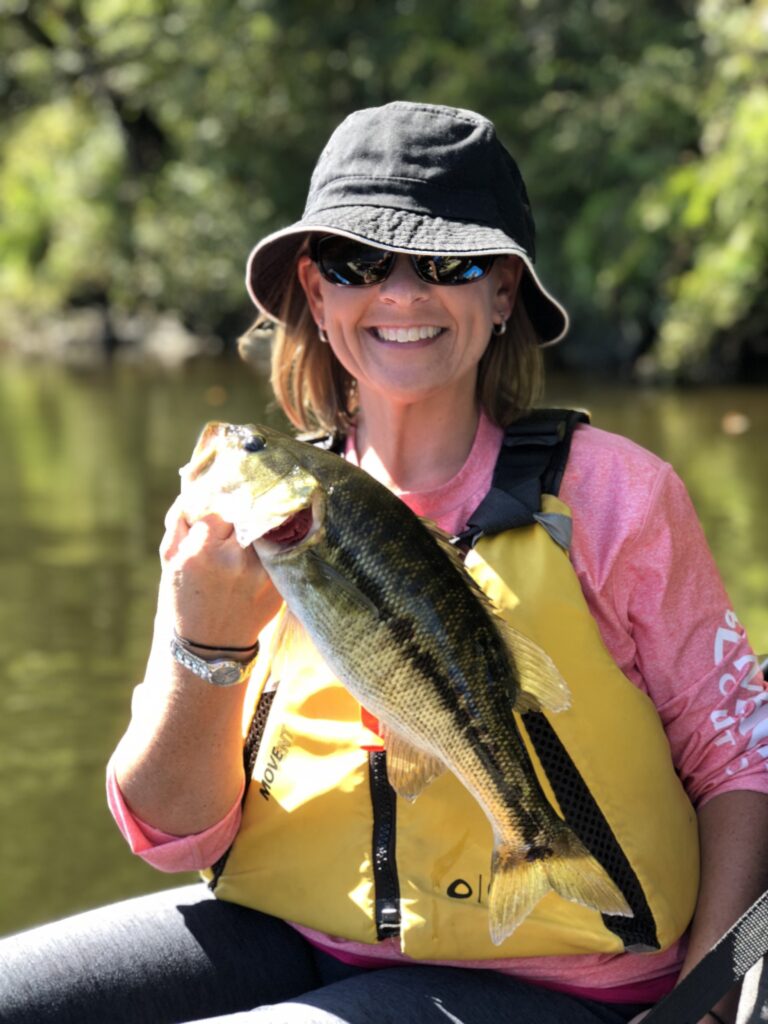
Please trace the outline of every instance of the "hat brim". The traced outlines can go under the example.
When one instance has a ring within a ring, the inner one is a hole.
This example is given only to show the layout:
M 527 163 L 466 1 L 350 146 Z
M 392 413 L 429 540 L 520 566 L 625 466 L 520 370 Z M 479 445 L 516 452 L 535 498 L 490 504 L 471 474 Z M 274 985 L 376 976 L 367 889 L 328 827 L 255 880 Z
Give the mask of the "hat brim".
M 526 251 L 503 231 L 488 226 L 425 216 L 408 211 L 367 206 L 340 207 L 321 211 L 262 239 L 249 254 L 246 271 L 246 286 L 253 303 L 268 317 L 279 322 L 289 284 L 295 272 L 296 259 L 309 233 L 324 233 L 341 235 L 394 252 L 434 255 L 517 255 L 523 262 L 525 270 L 520 287 L 527 313 L 544 346 L 554 345 L 564 337 L 569 327 L 568 313 L 543 286 Z

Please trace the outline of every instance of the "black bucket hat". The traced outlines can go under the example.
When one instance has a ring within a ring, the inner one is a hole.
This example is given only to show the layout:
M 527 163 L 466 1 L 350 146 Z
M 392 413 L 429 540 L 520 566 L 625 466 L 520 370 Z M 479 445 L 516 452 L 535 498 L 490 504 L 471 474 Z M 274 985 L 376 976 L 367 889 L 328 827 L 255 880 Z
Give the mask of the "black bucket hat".
M 246 282 L 252 301 L 269 317 L 278 321 L 289 283 L 294 273 L 297 255 L 309 233 L 338 234 L 395 252 L 435 255 L 515 254 L 525 263 L 520 293 L 531 322 L 545 345 L 557 343 L 568 330 L 568 317 L 563 307 L 545 290 L 535 271 L 535 227 L 525 185 L 517 165 L 497 137 L 493 122 L 469 110 L 395 101 L 382 107 L 359 110 L 347 117 L 333 133 L 315 166 L 304 213 L 299 221 L 262 239 L 251 252 L 247 263 Z

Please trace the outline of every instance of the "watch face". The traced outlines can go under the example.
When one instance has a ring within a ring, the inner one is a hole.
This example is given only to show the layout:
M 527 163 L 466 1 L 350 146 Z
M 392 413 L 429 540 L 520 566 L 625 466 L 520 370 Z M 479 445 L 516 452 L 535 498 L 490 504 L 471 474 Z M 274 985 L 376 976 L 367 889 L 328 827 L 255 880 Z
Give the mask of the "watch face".
M 224 686 L 236 683 L 240 680 L 242 669 L 241 665 L 230 662 L 219 665 L 210 671 L 210 680 L 213 684 Z
M 174 659 L 199 677 L 214 685 L 221 686 L 228 686 L 238 684 L 247 678 L 256 659 L 257 647 L 251 660 L 246 663 L 231 660 L 219 659 L 208 661 L 193 654 L 186 649 L 174 635 L 170 645 L 171 652 Z

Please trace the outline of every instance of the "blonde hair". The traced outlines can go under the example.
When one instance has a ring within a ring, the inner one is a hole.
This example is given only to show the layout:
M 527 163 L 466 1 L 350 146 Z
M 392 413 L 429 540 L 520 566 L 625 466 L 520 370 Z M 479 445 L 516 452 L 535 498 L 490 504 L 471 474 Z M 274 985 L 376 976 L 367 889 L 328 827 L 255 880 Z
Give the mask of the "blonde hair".
M 278 403 L 291 423 L 302 431 L 321 430 L 345 434 L 354 416 L 357 405 L 356 382 L 334 355 L 330 345 L 322 343 L 297 278 L 293 275 L 280 313 L 282 321 L 275 326 L 272 346 L 270 382 Z M 490 419 L 501 427 L 505 427 L 529 411 L 540 398 L 543 390 L 544 369 L 539 337 L 531 323 L 522 301 L 518 297 L 503 336 L 492 336 L 479 364 L 477 387 L 478 400 Z M 265 321 L 260 317 L 240 340 L 241 355 L 255 330 Z

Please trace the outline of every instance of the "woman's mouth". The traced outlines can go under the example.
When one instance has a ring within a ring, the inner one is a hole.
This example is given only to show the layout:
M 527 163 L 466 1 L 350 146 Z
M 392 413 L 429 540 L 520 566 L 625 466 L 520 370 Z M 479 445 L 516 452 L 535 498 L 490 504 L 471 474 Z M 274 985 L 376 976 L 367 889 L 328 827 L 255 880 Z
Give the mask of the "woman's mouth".
M 446 328 L 429 325 L 412 325 L 399 327 L 389 326 L 380 326 L 368 328 L 372 335 L 380 341 L 401 344 L 410 344 L 421 341 L 429 341 L 441 335 Z

